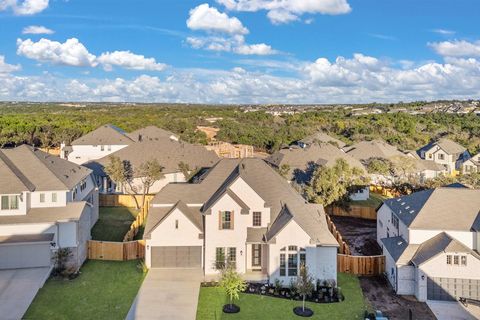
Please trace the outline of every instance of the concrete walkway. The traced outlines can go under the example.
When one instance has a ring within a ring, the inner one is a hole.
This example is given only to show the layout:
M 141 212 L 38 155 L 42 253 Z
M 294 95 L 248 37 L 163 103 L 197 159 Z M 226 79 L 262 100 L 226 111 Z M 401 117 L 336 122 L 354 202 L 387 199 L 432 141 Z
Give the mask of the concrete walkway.
M 43 268 L 32 268 L 22 269 L 0 270 L 0 319 L 5 320 L 20 320 L 25 313 L 39 290 L 48 278 L 51 269 L 48 267 Z
M 438 320 L 473 320 L 480 319 L 480 307 L 472 305 L 469 305 L 467 308 L 460 303 L 455 301 L 427 301 L 427 304 L 430 308 Z
M 202 270 L 198 269 L 150 269 L 128 314 L 126 320 L 151 320 L 155 319 L 176 320 L 195 320 L 200 286 L 203 276 Z

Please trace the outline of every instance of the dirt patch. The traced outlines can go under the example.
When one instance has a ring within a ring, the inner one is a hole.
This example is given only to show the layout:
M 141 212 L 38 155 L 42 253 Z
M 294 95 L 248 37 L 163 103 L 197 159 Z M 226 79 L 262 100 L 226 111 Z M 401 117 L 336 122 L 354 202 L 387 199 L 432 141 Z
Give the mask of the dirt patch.
M 381 255 L 382 252 L 376 240 L 376 221 L 358 218 L 335 216 L 331 216 L 331 218 L 344 240 L 348 245 L 351 251 L 352 255 L 370 256 L 375 255 Z
M 374 309 L 382 311 L 385 316 L 392 320 L 405 320 L 409 319 L 409 310 L 412 310 L 412 319 L 431 320 L 435 320 L 436 318 L 429 308 L 426 303 L 419 302 L 413 297 L 396 295 L 386 278 L 382 276 L 377 276 L 373 277 L 359 277 L 363 293 L 368 302 L 372 305 Z

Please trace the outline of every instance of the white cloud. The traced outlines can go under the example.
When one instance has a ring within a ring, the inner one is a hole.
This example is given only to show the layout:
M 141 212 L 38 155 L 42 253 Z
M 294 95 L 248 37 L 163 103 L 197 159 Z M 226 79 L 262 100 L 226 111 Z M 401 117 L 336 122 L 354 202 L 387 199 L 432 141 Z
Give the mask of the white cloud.
M 21 69 L 20 65 L 15 65 L 9 64 L 5 62 L 5 57 L 2 55 L 0 55 L 0 75 L 3 74 L 5 74 L 17 71 Z
M 275 52 L 270 45 L 267 45 L 263 43 L 259 44 L 253 44 L 249 45 L 247 44 L 243 44 L 235 48 L 234 51 L 235 52 L 239 54 L 246 55 L 270 55 L 275 53 Z
M 446 36 L 450 36 L 455 34 L 456 32 L 452 30 L 444 29 L 433 29 L 432 32 L 442 35 Z
M 136 70 L 140 70 L 163 71 L 166 67 L 166 65 L 162 63 L 157 63 L 154 58 L 146 58 L 145 56 L 132 53 L 129 51 L 115 51 L 111 53 L 110 52 L 104 53 L 97 58 L 97 61 L 103 65 L 105 70 L 110 71 L 112 70 L 113 66 L 118 66 L 127 69 Z
M 75 38 L 68 39 L 63 43 L 42 38 L 38 42 L 34 42 L 30 39 L 25 40 L 17 39 L 17 54 L 34 60 L 56 64 L 81 67 L 82 66 L 89 66 L 93 67 L 97 65 L 96 58 L 93 54 L 90 54 L 84 45 Z
M 454 41 L 449 41 L 429 43 L 428 45 L 434 49 L 437 53 L 443 56 L 452 57 L 480 57 L 480 40 L 475 42 L 470 42 L 463 40 L 456 40 Z
M 41 12 L 48 8 L 49 0 L 0 0 L 0 11 L 11 9 L 15 15 L 33 15 Z
M 53 34 L 54 32 L 54 31 L 50 29 L 43 26 L 37 26 L 33 25 L 31 26 L 25 27 L 22 32 L 22 34 Z
M 217 8 L 211 7 L 206 3 L 198 6 L 190 10 L 190 15 L 187 21 L 187 25 L 190 29 L 225 33 L 233 35 L 238 34 L 246 34 L 249 32 L 247 28 L 243 26 L 242 22 L 235 17 L 230 17 L 225 13 L 220 13 Z
M 346 0 L 217 0 L 217 2 L 225 6 L 228 10 L 254 12 L 266 9 L 268 18 L 275 24 L 287 23 L 298 19 L 301 15 L 309 13 L 312 14 L 321 14 L 336 15 L 349 13 L 352 9 Z
M 212 51 L 227 52 L 231 52 L 242 55 L 272 55 L 278 53 L 271 46 L 263 43 L 257 44 L 249 44 L 245 43 L 245 38 L 241 35 L 230 37 L 215 36 L 203 37 L 188 37 L 185 41 L 195 49 L 202 49 Z

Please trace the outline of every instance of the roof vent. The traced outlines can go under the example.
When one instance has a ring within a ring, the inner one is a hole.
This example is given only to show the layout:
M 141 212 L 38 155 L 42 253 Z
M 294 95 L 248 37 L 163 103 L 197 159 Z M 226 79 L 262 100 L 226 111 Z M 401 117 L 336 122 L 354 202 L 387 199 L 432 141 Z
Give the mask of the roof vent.
M 397 245 L 399 245 L 399 246 L 403 244 L 403 241 L 399 241 L 398 240 Z
M 412 214 L 416 211 L 413 210 L 411 210 L 410 213 Z

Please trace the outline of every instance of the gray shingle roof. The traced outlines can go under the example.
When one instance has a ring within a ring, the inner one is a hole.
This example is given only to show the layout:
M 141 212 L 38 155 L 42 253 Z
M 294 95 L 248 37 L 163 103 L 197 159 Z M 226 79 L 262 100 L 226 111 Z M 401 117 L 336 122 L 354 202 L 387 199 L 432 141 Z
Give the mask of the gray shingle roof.
M 123 130 L 117 127 L 110 124 L 108 124 L 100 127 L 73 141 L 70 145 L 127 145 L 132 144 L 133 140 L 129 138 Z
M 460 253 L 469 253 L 480 259 L 479 255 L 459 241 L 451 237 L 446 233 L 442 232 L 421 244 L 414 255 L 411 260 L 414 264 L 418 266 L 428 261 L 443 252 L 447 253 L 451 252 Z
M 355 144 L 344 149 L 347 153 L 358 160 L 366 160 L 370 158 L 381 158 L 390 159 L 394 157 L 406 156 L 395 147 L 383 141 L 379 140 L 373 140 L 371 141 L 362 141 Z
M 312 238 L 312 242 L 325 245 L 338 246 L 337 242 L 328 229 L 325 218 L 325 214 L 321 206 L 307 203 L 287 182 L 262 160 L 252 158 L 248 159 L 222 159 L 211 171 L 200 184 L 182 184 L 168 185 L 157 194 L 153 200 L 152 204 L 172 204 L 180 200 L 188 204 L 205 204 L 215 193 L 224 193 L 239 176 L 264 200 L 271 210 L 271 221 L 275 221 L 286 205 L 294 221 Z
M 26 145 L 22 145 L 12 149 L 4 149 L 0 151 L 2 155 L 0 158 L 0 169 L 7 173 L 8 180 L 5 182 L 0 182 L 0 186 L 4 193 L 17 193 L 23 191 L 39 191 L 62 190 L 70 190 L 82 180 L 91 174 L 91 170 L 81 166 Z M 25 187 L 22 191 L 18 189 Z M 12 173 L 17 177 L 13 177 Z
M 266 234 L 267 230 L 267 228 L 258 228 L 251 227 L 247 228 L 247 237 L 246 242 L 249 243 L 260 243 L 264 242 L 264 235 Z
M 143 141 L 153 141 L 165 138 L 175 137 L 178 141 L 178 136 L 171 132 L 157 127 L 155 126 L 148 126 L 144 128 L 142 128 L 127 134 L 127 136 L 131 139 L 136 142 Z
M 433 146 L 437 145 L 448 154 L 449 154 L 453 155 L 462 153 L 466 151 L 467 149 L 461 145 L 447 138 L 442 138 L 435 141 L 433 141 L 418 150 L 419 155 L 422 151 L 426 151 L 430 150 Z
M 438 188 L 418 192 L 402 197 L 387 200 L 383 203 L 388 206 L 399 218 L 403 223 L 413 229 L 463 231 L 471 231 L 474 226 L 480 212 L 480 190 L 476 190 L 461 188 Z
M 396 236 L 398 237 L 393 237 L 381 239 L 382 242 L 385 248 L 396 263 L 402 265 L 406 265 L 410 263 L 411 259 L 420 245 L 415 245 L 409 244 L 400 236 Z
M 84 201 L 79 202 L 70 202 L 64 207 L 35 208 L 29 209 L 26 215 L 20 215 L 0 216 L 0 225 L 13 224 L 42 223 L 48 223 L 60 221 L 78 221 L 88 204 Z
M 42 233 L 40 234 L 19 234 L 7 236 L 0 236 L 0 244 L 26 243 L 39 242 L 49 242 L 53 241 L 54 237 L 54 233 Z
M 298 141 L 307 144 L 311 144 L 315 142 L 333 143 L 333 144 L 337 145 L 338 148 L 342 148 L 345 147 L 346 143 L 325 133 L 321 131 L 306 137 Z

